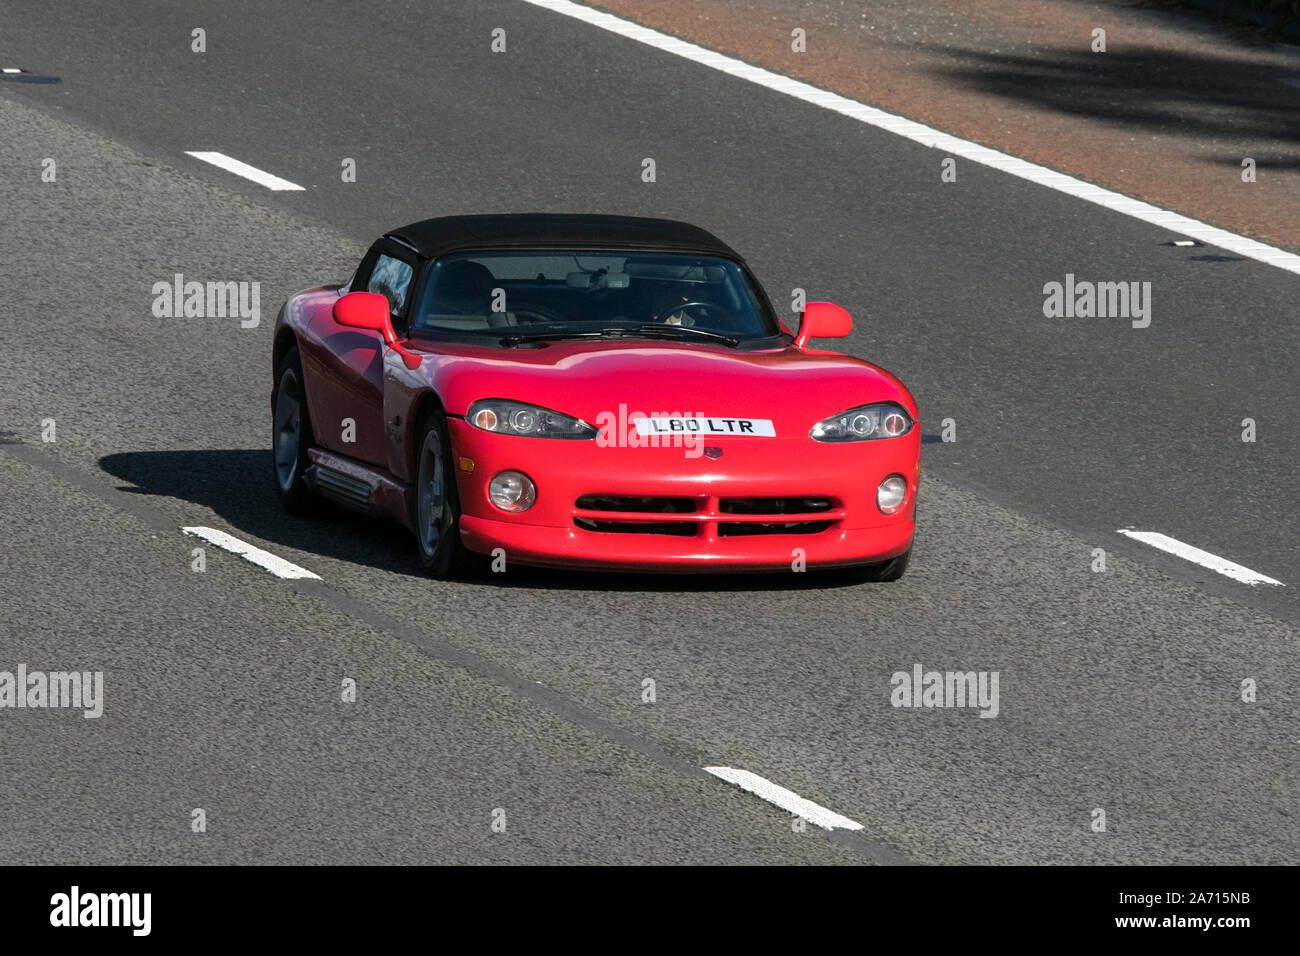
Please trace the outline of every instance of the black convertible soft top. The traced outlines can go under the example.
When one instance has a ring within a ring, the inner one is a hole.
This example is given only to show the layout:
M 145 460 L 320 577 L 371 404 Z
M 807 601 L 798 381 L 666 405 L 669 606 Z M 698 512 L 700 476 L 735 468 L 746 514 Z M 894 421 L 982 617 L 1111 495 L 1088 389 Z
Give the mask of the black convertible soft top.
M 737 253 L 709 232 L 687 223 L 663 219 L 602 215 L 529 213 L 518 214 L 451 216 L 423 220 L 389 232 L 388 237 L 403 241 L 429 259 L 460 250 L 495 248 L 583 249 L 626 249 L 630 250 L 699 253 L 743 261 Z

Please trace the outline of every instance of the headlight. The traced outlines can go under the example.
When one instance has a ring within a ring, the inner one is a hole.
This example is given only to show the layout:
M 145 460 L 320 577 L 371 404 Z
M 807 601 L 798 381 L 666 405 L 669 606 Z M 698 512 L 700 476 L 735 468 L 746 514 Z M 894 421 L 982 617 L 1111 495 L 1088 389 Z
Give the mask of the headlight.
M 825 442 L 850 442 L 899 437 L 908 433 L 912 429 L 913 421 L 908 413 L 902 406 L 895 403 L 877 403 L 853 408 L 816 424 L 810 432 L 810 438 Z
M 472 425 L 482 430 L 496 433 L 536 437 L 567 439 L 591 439 L 598 435 L 597 429 L 579 419 L 540 407 L 518 402 L 496 399 L 475 401 L 469 408 L 465 419 Z

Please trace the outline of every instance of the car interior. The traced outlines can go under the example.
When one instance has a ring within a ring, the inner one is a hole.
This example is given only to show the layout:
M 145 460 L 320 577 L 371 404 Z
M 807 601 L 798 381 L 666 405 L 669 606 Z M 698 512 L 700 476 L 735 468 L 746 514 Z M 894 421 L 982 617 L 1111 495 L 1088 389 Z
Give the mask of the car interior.
M 430 332 L 480 332 L 524 326 L 547 325 L 553 326 L 668 323 L 728 332 L 756 330 L 760 324 L 747 297 L 736 287 L 739 276 L 724 266 L 685 257 L 603 257 L 600 268 L 579 268 L 583 262 L 574 255 L 566 273 L 538 271 L 535 275 L 497 274 L 487 263 L 502 266 L 504 257 L 456 256 L 434 264 L 412 329 Z M 499 272 L 518 273 L 520 262 L 511 262 Z

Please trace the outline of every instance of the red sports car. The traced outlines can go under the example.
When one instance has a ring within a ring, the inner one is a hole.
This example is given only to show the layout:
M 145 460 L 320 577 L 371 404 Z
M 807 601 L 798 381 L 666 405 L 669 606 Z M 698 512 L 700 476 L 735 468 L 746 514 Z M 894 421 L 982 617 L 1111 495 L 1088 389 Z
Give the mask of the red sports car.
M 374 243 L 347 285 L 314 288 L 291 296 L 279 315 L 274 335 L 272 408 L 276 486 L 287 510 L 301 515 L 321 496 L 355 510 L 397 520 L 414 532 L 424 566 L 436 577 L 462 573 L 489 561 L 574 568 L 669 571 L 798 570 L 854 566 L 869 580 L 895 580 L 904 573 L 912 546 L 921 454 L 916 401 L 896 376 L 863 360 L 809 347 L 809 340 L 849 335 L 849 313 L 832 303 L 808 303 L 797 335 L 784 326 L 741 256 L 708 232 L 681 222 L 612 216 L 533 214 L 436 218 L 396 229 Z

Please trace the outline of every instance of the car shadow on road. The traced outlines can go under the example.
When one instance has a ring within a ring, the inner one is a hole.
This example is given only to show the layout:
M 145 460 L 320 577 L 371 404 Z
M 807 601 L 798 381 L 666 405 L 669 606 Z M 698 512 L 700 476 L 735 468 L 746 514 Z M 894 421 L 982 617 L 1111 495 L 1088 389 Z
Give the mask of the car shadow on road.
M 272 484 L 273 464 L 271 449 L 212 449 L 113 453 L 98 460 L 102 470 L 127 484 L 120 490 L 132 493 L 175 498 L 211 509 L 232 531 L 286 547 L 401 574 L 424 576 L 410 533 L 394 523 L 370 519 L 323 502 L 319 517 L 297 518 L 283 511 Z M 198 514 L 193 523 L 201 523 Z
M 188 501 L 212 511 L 233 531 L 268 543 L 404 575 L 425 578 L 411 533 L 394 523 L 365 517 L 322 501 L 320 516 L 302 519 L 284 513 L 272 484 L 272 457 L 270 449 L 221 449 L 217 450 L 178 450 L 116 453 L 99 459 L 100 469 L 125 483 L 120 491 Z M 507 574 L 482 573 L 463 582 L 488 587 L 604 592 L 613 591 L 796 591 L 857 585 L 851 572 L 831 571 L 801 573 L 783 572 L 755 574 L 662 574 L 615 572 L 589 572 L 510 566 Z
M 687 573 L 642 573 L 618 571 L 571 571 L 546 568 L 515 566 L 506 574 L 481 573 L 473 579 L 474 583 L 505 589 L 539 589 L 560 591 L 613 592 L 668 592 L 691 593 L 720 592 L 765 592 L 823 590 L 861 585 L 851 572 L 832 570 L 797 573 L 785 571 L 732 574 L 691 572 Z

